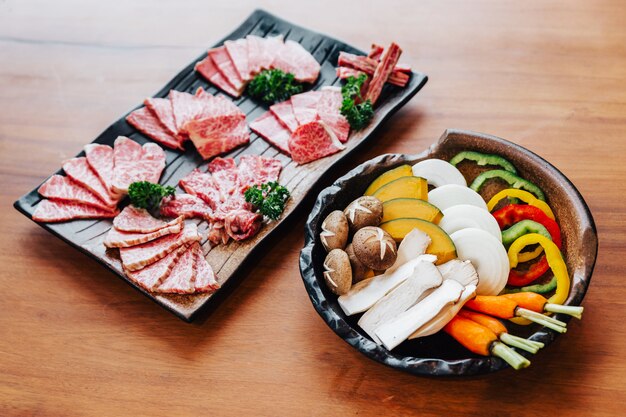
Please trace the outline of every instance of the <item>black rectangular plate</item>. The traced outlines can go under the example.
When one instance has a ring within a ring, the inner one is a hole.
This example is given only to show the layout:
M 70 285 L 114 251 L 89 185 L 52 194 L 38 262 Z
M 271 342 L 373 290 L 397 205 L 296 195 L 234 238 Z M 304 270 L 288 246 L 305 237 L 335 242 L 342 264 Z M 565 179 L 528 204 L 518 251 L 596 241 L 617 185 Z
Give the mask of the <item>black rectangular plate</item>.
M 145 291 L 126 278 L 121 268 L 117 250 L 106 250 L 102 242 L 112 224 L 111 220 L 79 220 L 54 224 L 37 223 L 42 227 L 105 266 L 135 288 L 184 320 L 191 321 L 198 312 L 225 290 L 229 281 L 264 240 L 268 239 L 286 219 L 302 206 L 303 200 L 316 183 L 332 166 L 371 138 L 373 133 L 380 125 L 419 91 L 427 81 L 426 75 L 413 72 L 406 88 L 386 86 L 382 94 L 373 119 L 367 129 L 352 133 L 344 151 L 326 158 L 304 165 L 297 165 L 253 132 L 249 144 L 224 156 L 236 158 L 245 154 L 258 154 L 278 158 L 284 166 L 279 181 L 290 190 L 292 196 L 280 221 L 264 225 L 259 233 L 251 239 L 212 247 L 206 240 L 202 242 L 204 253 L 223 287 L 214 294 L 184 295 L 158 295 Z M 318 89 L 326 85 L 341 85 L 341 81 L 336 77 L 335 68 L 340 50 L 363 55 L 364 52 L 332 38 L 292 24 L 261 10 L 256 10 L 247 20 L 215 46 L 221 45 L 225 40 L 242 38 L 249 34 L 264 36 L 284 35 L 284 37 L 301 43 L 321 64 L 320 76 L 312 88 Z M 161 178 L 161 183 L 176 186 L 180 179 L 195 168 L 206 169 L 206 164 L 189 142 L 184 152 L 166 149 L 166 167 Z M 154 97 L 166 97 L 171 89 L 193 93 L 199 87 L 203 87 L 213 94 L 220 92 L 194 71 L 195 63 L 207 56 L 205 52 L 186 67 L 158 92 Z M 92 142 L 111 145 L 118 136 L 127 136 L 142 144 L 150 140 L 125 122 L 125 115 L 105 130 Z M 17 209 L 31 219 L 36 206 L 41 200 L 36 187 L 13 204 Z M 248 124 L 268 109 L 244 96 L 233 100 L 247 116 Z M 206 231 L 207 222 L 195 220 L 201 231 Z

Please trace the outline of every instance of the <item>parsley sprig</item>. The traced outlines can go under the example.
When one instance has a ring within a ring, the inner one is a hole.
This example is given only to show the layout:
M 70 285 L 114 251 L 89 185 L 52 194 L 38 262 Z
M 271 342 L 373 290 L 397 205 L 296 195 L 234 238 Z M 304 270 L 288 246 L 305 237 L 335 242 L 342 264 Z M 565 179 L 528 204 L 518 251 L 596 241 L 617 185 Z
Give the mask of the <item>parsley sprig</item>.
M 139 182 L 135 182 L 130 184 L 128 192 L 131 202 L 135 207 L 147 209 L 152 212 L 157 212 L 162 199 L 167 196 L 173 195 L 175 192 L 175 188 L 171 186 L 164 186 L 146 181 Z
M 350 125 L 355 130 L 360 130 L 367 126 L 373 116 L 374 112 L 372 104 L 370 100 L 362 101 L 361 89 L 367 78 L 366 74 L 362 74 L 357 77 L 351 76 L 347 78 L 347 82 L 343 85 L 342 90 L 343 101 L 340 111 L 346 118 Z
M 303 85 L 295 80 L 294 75 L 283 71 L 279 69 L 273 69 L 269 70 L 264 70 L 254 77 L 247 87 L 247 94 L 250 96 L 267 104 L 271 104 L 287 100 L 290 96 L 303 92 Z
M 277 182 L 273 181 L 274 182 L 268 182 L 259 186 L 255 185 L 247 189 L 244 194 L 245 200 L 255 206 L 260 213 L 272 220 L 277 220 L 284 210 L 286 201 L 290 198 L 290 194 L 288 190 Z

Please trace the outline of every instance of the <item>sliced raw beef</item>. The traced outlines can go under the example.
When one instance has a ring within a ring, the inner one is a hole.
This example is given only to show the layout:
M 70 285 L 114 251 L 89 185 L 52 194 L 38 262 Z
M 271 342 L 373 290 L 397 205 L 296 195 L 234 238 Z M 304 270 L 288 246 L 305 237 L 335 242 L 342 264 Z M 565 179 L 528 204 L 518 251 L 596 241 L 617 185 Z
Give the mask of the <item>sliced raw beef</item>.
M 387 81 L 399 59 L 402 51 L 398 44 L 392 42 L 388 48 L 384 51 L 373 75 L 367 92 L 365 96 L 366 101 L 368 98 L 374 105 L 379 97 L 383 87 Z
M 233 194 L 239 190 L 239 172 L 233 158 L 215 158 L 208 166 L 208 171 L 212 174 L 213 178 L 219 189 L 221 201 L 223 202 L 231 198 Z
M 183 216 L 172 216 L 177 218 L 169 222 L 167 222 L 153 217 L 146 209 L 136 208 L 133 204 L 125 207 L 119 215 L 113 220 L 113 226 L 118 230 L 123 232 L 146 233 L 150 233 L 168 227 L 176 225 L 182 225 L 183 221 Z
M 194 292 L 212 292 L 220 287 L 219 283 L 215 280 L 215 275 L 211 267 L 206 260 L 201 247 L 199 243 L 194 243 L 191 247 L 194 259 L 196 274 L 194 286 Z
M 224 46 L 214 48 L 208 51 L 208 55 L 211 59 L 217 68 L 217 69 L 233 88 L 237 93 L 237 97 L 243 92 L 245 85 L 242 79 L 239 75 Z
M 252 185 L 260 185 L 267 182 L 273 181 L 277 181 L 283 165 L 277 159 L 273 158 L 255 155 L 243 155 L 240 159 L 239 168 L 238 166 L 239 174 L 240 190 L 244 191 Z
M 357 78 L 362 74 L 364 74 L 369 75 L 366 73 L 353 68 L 340 66 L 342 67 L 336 67 L 336 74 L 338 78 L 342 79 L 346 79 L 350 77 L 354 77 Z
M 205 100 L 194 95 L 184 92 L 174 90 L 170 90 L 169 97 L 172 109 L 173 118 L 177 132 L 182 132 L 183 125 L 193 119 L 202 112 L 205 105 Z
M 147 143 L 142 146 L 133 140 L 126 137 L 120 136 L 115 140 L 114 147 L 114 158 L 113 189 L 119 193 L 127 193 L 129 185 L 134 182 L 141 181 L 148 181 L 153 183 L 157 183 L 165 166 L 165 155 L 162 149 L 157 145 L 153 143 Z
M 119 201 L 119 197 L 113 198 L 87 161 L 86 157 L 79 157 L 67 160 L 63 164 L 63 169 L 68 177 L 81 186 L 95 194 L 106 206 L 114 207 Z
M 182 149 L 182 145 L 178 139 L 166 130 L 162 123 L 152 111 L 146 107 L 142 107 L 142 108 L 135 110 L 126 117 L 127 122 L 139 131 L 157 142 L 167 147 L 174 149 Z
M 316 160 L 343 150 L 344 146 L 338 140 L 330 128 L 326 127 L 323 122 L 316 121 L 299 126 L 297 130 L 291 136 L 289 142 L 289 147 L 292 159 L 297 163 L 302 164 Z
M 307 82 L 312 83 L 318 78 L 320 70 L 320 65 L 310 53 L 300 44 L 291 40 L 287 40 L 282 46 L 275 51 L 274 59 L 271 65 L 274 68 L 280 69 L 285 72 L 293 74 L 296 80 L 303 82 Z
M 348 139 L 350 128 L 349 122 L 347 120 L 340 112 L 343 99 L 340 87 L 327 87 L 323 87 L 321 91 L 321 97 L 317 104 L 317 112 L 321 121 L 323 121 L 335 134 L 340 142 L 345 143 Z
M 222 95 L 213 96 L 208 94 L 203 94 L 198 98 L 202 100 L 204 105 L 202 111 L 194 119 L 200 119 L 208 117 L 213 117 L 227 115 L 241 115 L 245 117 L 245 114 L 229 99 Z
M 212 117 L 190 121 L 185 126 L 190 138 L 198 151 L 204 159 L 208 159 L 212 157 L 231 150 L 249 142 L 249 132 L 246 122 L 245 115 L 241 114 Z
M 211 161 L 207 166 L 207 170 L 212 173 L 215 173 L 221 171 L 231 171 L 237 169 L 237 165 L 234 158 L 223 158 L 219 157 L 221 158 L 216 158 Z
M 376 44 L 372 44 L 370 52 L 367 57 L 370 58 L 376 61 L 378 61 L 380 58 L 384 50 L 384 47 L 380 45 Z
M 299 125 L 306 124 L 315 121 L 318 117 L 317 108 L 317 104 L 323 94 L 319 91 L 310 91 L 304 93 L 296 94 L 291 97 L 291 103 L 295 117 Z
M 178 138 L 178 129 L 175 123 L 171 101 L 167 98 L 148 98 L 144 100 L 144 105 L 153 112 L 153 114 L 157 117 L 168 133 L 177 138 Z
M 284 153 L 289 155 L 288 141 L 291 134 L 290 131 L 281 124 L 272 112 L 268 111 L 250 123 L 250 129 Z M 290 104 L 288 108 L 292 108 Z
M 108 232 L 104 240 L 104 246 L 111 248 L 118 247 L 118 248 L 138 245 L 152 241 L 166 235 L 179 233 L 182 230 L 183 224 L 182 222 L 165 227 L 149 233 L 129 232 L 120 231 L 114 227 Z
M 218 185 L 213 177 L 208 173 L 202 172 L 198 169 L 195 169 L 179 181 L 179 185 L 189 194 L 196 196 L 208 204 L 211 209 L 214 210 L 221 204 L 221 198 Z
M 230 211 L 226 214 L 224 222 L 226 233 L 235 240 L 239 241 L 244 240 L 256 234 L 261 227 L 262 215 L 258 213 L 254 213 L 248 210 L 242 209 Z
M 276 51 L 283 46 L 283 40 L 282 36 L 263 38 L 252 35 L 247 35 L 248 47 L 248 64 L 252 74 L 256 74 L 265 69 L 269 69 L 274 59 L 275 50 Z
M 93 193 L 68 177 L 59 175 L 53 175 L 40 186 L 38 190 L 39 194 L 47 198 L 73 203 L 78 203 L 108 211 L 115 211 L 115 204 L 112 206 L 106 204 Z
M 234 97 L 238 97 L 242 94 L 236 90 L 227 80 L 218 69 L 209 55 L 207 57 L 195 64 L 195 70 L 199 72 L 203 77 L 226 93 Z
M 139 245 L 120 249 L 120 257 L 125 268 L 130 271 L 136 271 L 161 259 L 168 255 L 169 253 L 183 245 L 188 245 L 195 241 L 199 241 L 201 238 L 196 225 L 192 223 L 186 223 L 181 233 L 168 235 L 160 238 L 156 240 Z
M 174 266 L 167 277 L 157 286 L 153 290 L 154 292 L 163 293 L 180 293 L 182 294 L 194 292 L 196 271 L 195 264 L 195 253 L 189 246 L 178 258 Z
M 78 203 L 73 203 L 54 200 L 43 199 L 37 206 L 32 216 L 33 221 L 44 222 L 60 222 L 77 219 L 88 219 L 111 218 L 119 214 L 119 210 L 108 211 Z
M 248 59 L 248 48 L 246 39 L 238 39 L 234 41 L 225 41 L 224 45 L 229 56 L 240 78 L 244 81 L 250 80 L 251 76 Z
M 125 272 L 128 278 L 129 278 L 146 290 L 151 291 L 163 281 L 169 275 L 180 255 L 187 250 L 187 246 L 183 245 L 177 249 L 176 249 L 163 258 L 137 271 L 130 271 L 125 268 Z
M 190 194 L 177 194 L 174 196 L 166 197 L 162 202 L 160 206 L 160 212 L 162 216 L 172 217 L 183 216 L 186 218 L 200 218 L 209 221 L 213 212 L 213 210 L 205 201 L 198 197 Z
M 295 116 L 291 101 L 290 99 L 270 106 L 270 110 L 281 124 L 282 124 L 290 131 L 288 132 L 293 132 L 298 126 L 298 121 Z
M 112 198 L 119 198 L 119 194 L 115 193 L 112 188 L 114 163 L 113 154 L 113 148 L 107 145 L 97 144 L 87 144 L 84 148 L 88 163 L 100 179 L 109 193 L 111 194 Z
M 350 76 L 358 76 L 361 72 L 371 76 L 373 75 L 378 65 L 378 61 L 365 56 L 360 56 L 341 51 L 339 55 L 337 74 L 342 79 L 347 78 Z M 402 87 L 406 86 L 410 77 L 409 74 L 411 71 L 410 66 L 402 63 L 402 66 L 396 65 L 391 72 L 387 81 L 391 84 Z

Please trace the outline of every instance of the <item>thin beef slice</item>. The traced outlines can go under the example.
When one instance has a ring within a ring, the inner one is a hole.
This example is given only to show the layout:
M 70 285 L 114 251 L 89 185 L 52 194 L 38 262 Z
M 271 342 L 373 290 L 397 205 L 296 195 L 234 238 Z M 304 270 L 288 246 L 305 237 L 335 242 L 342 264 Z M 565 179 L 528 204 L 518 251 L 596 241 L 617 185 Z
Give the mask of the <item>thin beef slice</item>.
M 154 292 L 163 293 L 173 293 L 186 294 L 193 293 L 195 289 L 195 280 L 196 272 L 194 252 L 190 245 L 178 258 L 174 266 L 167 277 L 163 280 L 161 284 L 157 286 L 153 289 Z
M 114 192 L 112 187 L 114 163 L 113 156 L 113 149 L 111 146 L 99 144 L 89 144 L 84 147 L 87 161 L 96 174 L 100 179 L 111 196 L 111 197 L 117 199 L 122 197 L 119 194 Z
M 158 145 L 151 143 L 147 143 L 142 146 L 133 140 L 126 137 L 120 136 L 115 140 L 114 147 L 114 156 L 113 189 L 119 193 L 127 193 L 129 185 L 134 182 L 143 181 L 158 183 L 162 172 L 165 166 L 165 155 L 162 149 Z
M 113 248 L 129 247 L 138 245 L 152 241 L 166 235 L 179 233 L 183 227 L 183 223 L 178 223 L 157 230 L 149 233 L 129 232 L 120 231 L 114 227 L 109 230 L 103 242 L 106 247 Z
M 251 76 L 248 59 L 248 51 L 247 40 L 242 38 L 233 41 L 231 40 L 225 41 L 224 44 L 226 50 L 240 78 L 245 82 L 250 80 Z
M 170 273 L 181 254 L 186 251 L 188 247 L 185 245 L 182 246 L 171 252 L 163 258 L 137 271 L 131 271 L 124 269 L 127 277 L 146 290 L 151 291 L 157 286 L 161 284 Z
M 123 232 L 146 233 L 150 233 L 171 226 L 178 224 L 182 224 L 183 220 L 182 216 L 168 222 L 153 217 L 146 209 L 138 208 L 132 205 L 127 205 L 122 211 L 113 221 L 113 226 L 118 230 Z
M 246 124 L 245 115 L 239 114 L 234 115 L 228 115 L 211 117 L 188 122 L 185 126 L 191 140 L 200 154 L 205 160 L 231 150 L 249 142 L 249 131 Z
M 194 243 L 191 248 L 194 258 L 195 268 L 196 274 L 194 286 L 194 292 L 199 293 L 216 291 L 220 286 L 216 280 L 215 275 L 211 267 L 206 260 L 201 247 L 199 243 Z
M 121 198 L 117 196 L 113 198 L 108 190 L 92 168 L 85 157 L 80 157 L 67 160 L 63 164 L 63 169 L 68 177 L 72 179 L 76 183 L 95 194 L 106 206 L 115 207 Z
M 195 64 L 195 70 L 199 72 L 202 76 L 214 85 L 233 97 L 238 97 L 242 94 L 236 90 L 220 72 L 210 56 L 207 57 Z
M 174 196 L 165 197 L 160 206 L 160 213 L 164 216 L 171 217 L 184 216 L 184 218 L 201 218 L 209 221 L 214 210 L 203 200 L 196 196 L 189 194 L 177 194 Z
M 293 132 L 297 128 L 299 123 L 294 113 L 291 100 L 290 99 L 270 106 L 270 110 L 280 123 L 290 131 L 288 132 Z
M 291 134 L 289 130 L 281 124 L 272 112 L 268 111 L 250 123 L 250 129 L 256 133 L 269 143 L 277 148 L 282 152 L 289 155 L 288 141 Z
M 43 199 L 36 207 L 32 217 L 33 220 L 39 222 L 60 222 L 78 219 L 91 219 L 112 218 L 119 214 L 119 210 L 108 211 L 78 203 L 63 202 L 63 201 Z
M 217 68 L 217 69 L 233 88 L 237 92 L 237 96 L 241 95 L 245 87 L 245 85 L 242 79 L 239 75 L 229 55 L 224 46 L 220 46 L 209 50 L 208 55 L 211 59 Z
M 142 107 L 142 108 L 135 110 L 126 117 L 126 121 L 137 130 L 162 145 L 172 149 L 182 149 L 182 146 L 178 138 L 168 132 L 156 115 L 147 107 Z
M 314 121 L 318 119 L 317 104 L 322 96 L 321 91 L 310 91 L 294 95 L 290 99 L 294 115 L 300 126 Z
M 340 142 L 345 143 L 348 139 L 350 128 L 349 122 L 347 120 L 340 112 L 343 99 L 340 87 L 327 87 L 323 87 L 321 91 L 321 96 L 317 104 L 317 112 L 321 121 L 325 123 L 335 134 Z
M 338 140 L 330 128 L 326 127 L 323 122 L 316 121 L 299 126 L 297 130 L 292 135 L 289 141 L 289 147 L 292 159 L 299 164 L 307 163 L 316 160 L 343 150 L 344 146 Z
M 53 175 L 40 186 L 38 190 L 39 194 L 47 198 L 72 203 L 78 203 L 97 208 L 106 211 L 113 211 L 116 209 L 115 204 L 108 205 L 100 199 L 93 193 L 68 177 L 59 175 Z
M 271 65 L 274 68 L 280 69 L 285 72 L 293 74 L 295 79 L 302 82 L 312 83 L 318 78 L 320 70 L 320 65 L 310 53 L 300 44 L 294 41 L 287 40 L 282 46 L 275 51 L 274 59 Z

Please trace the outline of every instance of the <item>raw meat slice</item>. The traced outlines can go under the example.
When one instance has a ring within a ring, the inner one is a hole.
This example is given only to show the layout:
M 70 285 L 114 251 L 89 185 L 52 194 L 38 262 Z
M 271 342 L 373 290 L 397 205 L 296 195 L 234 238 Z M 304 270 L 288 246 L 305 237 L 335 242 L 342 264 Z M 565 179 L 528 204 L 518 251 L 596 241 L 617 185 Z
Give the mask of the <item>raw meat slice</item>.
M 238 74 L 243 81 L 248 81 L 251 77 L 248 60 L 248 47 L 246 39 L 238 39 L 234 41 L 229 40 L 224 42 L 224 45 L 229 56 Z
M 226 214 L 224 223 L 226 232 L 230 237 L 237 241 L 245 240 L 257 233 L 261 226 L 262 219 L 262 215 L 243 209 L 230 211 Z
M 255 132 L 264 139 L 284 153 L 289 155 L 288 141 L 291 134 L 288 129 L 281 124 L 272 112 L 268 111 L 250 123 L 250 129 Z
M 87 160 L 89 164 L 96 174 L 100 179 L 109 193 L 114 198 L 119 198 L 119 194 L 115 193 L 112 188 L 113 172 L 114 167 L 113 152 L 113 148 L 107 145 L 97 144 L 89 144 L 84 147 Z
M 245 85 L 238 73 L 224 46 L 215 48 L 208 50 L 208 55 L 211 59 L 217 68 L 217 69 L 237 93 L 237 96 L 243 92 Z
M 202 172 L 198 169 L 192 171 L 179 181 L 179 185 L 189 194 L 198 197 L 206 203 L 207 203 L 212 210 L 215 210 L 221 203 L 221 198 L 218 185 L 210 174 Z
M 367 57 L 377 61 L 378 61 L 384 50 L 384 47 L 380 45 L 376 44 L 371 44 L 371 49 Z
M 340 112 L 343 99 L 340 87 L 323 87 L 321 91 L 321 97 L 317 104 L 317 112 L 321 121 L 323 121 L 335 134 L 340 142 L 345 143 L 348 139 L 350 128 L 349 122 L 347 120 Z
M 297 130 L 292 135 L 289 141 L 289 147 L 293 161 L 300 164 L 307 163 L 338 152 L 345 148 L 338 140 L 330 128 L 326 127 L 323 122 L 316 121 L 299 126 Z
M 93 193 L 72 180 L 68 177 L 59 175 L 53 175 L 40 186 L 38 190 L 39 194 L 47 198 L 73 203 L 79 203 L 107 211 L 114 211 L 116 207 L 108 205 L 101 200 Z
M 215 278 L 215 275 L 211 267 L 206 260 L 201 247 L 199 243 L 194 243 L 191 248 L 193 253 L 196 273 L 194 288 L 194 292 L 198 293 L 203 292 L 211 292 L 221 287 Z
M 320 65 L 310 53 L 300 44 L 291 40 L 287 40 L 282 46 L 275 51 L 275 57 L 270 67 L 280 69 L 287 73 L 293 74 L 295 79 L 299 81 L 312 83 L 318 78 L 320 70 Z
M 231 100 L 220 94 L 214 97 L 209 95 L 203 95 L 199 97 L 203 100 L 204 106 L 202 112 L 195 117 L 195 119 L 203 119 L 201 118 L 229 115 L 245 115 Z
M 270 110 L 280 123 L 284 125 L 288 130 L 289 132 L 293 132 L 298 126 L 298 121 L 295 116 L 291 101 L 290 99 L 270 106 Z
M 113 198 L 87 161 L 86 157 L 79 157 L 67 160 L 63 164 L 63 169 L 68 177 L 81 186 L 95 194 L 106 206 L 115 207 L 119 201 L 119 197 Z
M 359 56 L 342 51 L 339 55 L 338 62 L 338 68 L 348 68 L 362 72 L 368 75 L 373 75 L 378 65 L 378 61 L 364 56 Z M 402 64 L 404 65 L 401 67 L 396 66 L 391 73 L 387 81 L 391 84 L 403 87 L 408 83 L 409 75 L 407 72 L 406 64 Z M 342 69 L 341 71 L 338 69 L 338 76 L 343 79 L 351 76 L 357 76 L 360 74 L 350 73 L 349 71 Z M 410 74 L 410 66 L 408 71 Z
M 226 170 L 231 171 L 237 169 L 237 165 L 234 158 L 223 158 L 219 157 L 214 159 L 207 165 L 207 169 L 210 173 L 214 173 Z
M 60 222 L 77 219 L 89 219 L 112 218 L 119 214 L 119 210 L 108 211 L 78 203 L 73 203 L 54 200 L 43 199 L 36 207 L 35 211 L 32 216 L 32 220 L 39 222 Z
M 147 143 L 142 146 L 133 140 L 126 137 L 120 136 L 115 140 L 114 147 L 114 156 L 113 189 L 119 193 L 127 193 L 129 185 L 134 182 L 141 181 L 148 181 L 153 183 L 157 183 L 165 166 L 165 155 L 162 149 L 158 145 L 151 143 Z
M 183 149 L 182 146 L 177 138 L 167 131 L 155 114 L 146 107 L 141 108 L 133 111 L 126 117 L 126 121 L 132 126 L 139 131 L 155 141 L 167 147 L 174 149 Z
M 401 48 L 396 43 L 392 42 L 388 48 L 383 52 L 380 63 L 378 65 L 374 73 L 367 92 L 365 98 L 370 100 L 374 105 L 379 97 L 383 87 L 395 67 L 402 52 Z
M 177 132 L 182 132 L 184 124 L 193 119 L 203 111 L 205 104 L 205 100 L 201 99 L 201 98 L 191 94 L 174 90 L 170 90 L 169 97 L 171 104 L 173 117 Z
M 279 160 L 274 158 L 256 155 L 243 155 L 240 159 L 239 168 L 239 174 L 240 190 L 244 191 L 252 185 L 260 185 L 267 182 L 273 181 L 277 181 L 281 171 L 282 165 Z
M 212 175 L 215 182 L 219 190 L 222 202 L 228 200 L 238 188 L 239 182 L 239 171 L 236 166 L 234 160 L 231 158 L 217 158 L 208 164 L 208 170 Z
M 120 248 L 120 257 L 125 268 L 130 271 L 136 271 L 161 259 L 168 255 L 169 253 L 183 245 L 187 245 L 195 241 L 199 241 L 201 237 L 198 232 L 196 224 L 191 223 L 186 223 L 180 233 L 168 235 L 160 238 L 156 240 L 139 245 L 126 248 Z
M 283 45 L 283 36 L 262 38 L 254 35 L 247 35 L 248 47 L 248 65 L 252 74 L 256 74 L 265 69 L 269 69 L 274 59 L 274 52 Z
M 163 293 L 193 293 L 195 286 L 195 277 L 196 273 L 194 252 L 189 246 L 178 258 L 174 266 L 168 276 L 164 279 L 160 285 L 156 286 L 153 290 L 154 292 Z
M 181 254 L 187 250 L 187 245 L 182 245 L 181 247 L 171 252 L 163 258 L 137 271 L 130 271 L 124 268 L 125 275 L 143 288 L 151 292 L 156 286 L 160 285 L 163 281 L 170 273 Z
M 317 104 L 322 95 L 320 91 L 311 91 L 294 95 L 290 99 L 295 117 L 299 124 L 300 125 L 309 123 L 314 121 L 318 118 L 317 109 Z
M 178 130 L 175 123 L 171 101 L 167 98 L 146 98 L 144 101 L 144 105 L 156 116 L 168 133 L 175 137 L 178 135 Z
M 361 74 L 365 74 L 368 75 L 368 74 L 362 71 L 349 67 L 348 67 L 341 66 L 336 68 L 336 75 L 341 79 L 346 79 L 350 77 L 353 77 L 358 78 Z
M 219 71 L 216 65 L 212 61 L 211 57 L 207 56 L 207 57 L 195 64 L 195 70 L 199 72 L 206 79 L 220 89 L 230 95 L 234 97 L 238 97 L 242 94 L 231 86 L 227 80 Z
M 241 145 L 248 143 L 250 134 L 245 121 L 245 115 L 241 114 L 229 115 L 219 116 L 190 121 L 185 126 L 191 140 L 204 160 L 212 157 L 231 150 Z
M 189 218 L 198 217 L 210 221 L 213 211 L 207 203 L 198 197 L 190 194 L 177 194 L 174 196 L 166 197 L 162 202 L 160 206 L 160 212 L 162 216 L 173 217 L 179 216 Z
M 183 217 L 173 216 L 178 218 L 168 222 L 158 219 L 152 216 L 147 210 L 136 207 L 132 205 L 127 205 L 122 211 L 113 221 L 113 226 L 118 230 L 123 232 L 150 233 L 171 226 L 183 223 Z
M 129 232 L 120 231 L 114 227 L 108 232 L 103 242 L 106 247 L 112 248 L 117 247 L 119 248 L 124 247 L 128 247 L 142 244 L 170 234 L 177 234 L 182 230 L 183 224 L 181 221 L 180 223 L 165 227 L 149 233 Z

